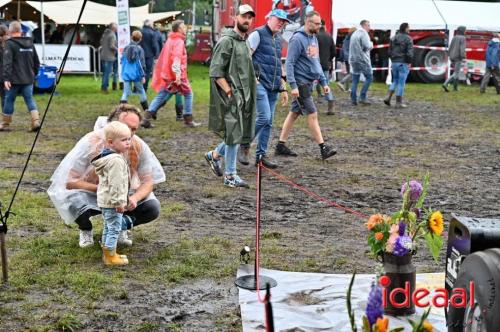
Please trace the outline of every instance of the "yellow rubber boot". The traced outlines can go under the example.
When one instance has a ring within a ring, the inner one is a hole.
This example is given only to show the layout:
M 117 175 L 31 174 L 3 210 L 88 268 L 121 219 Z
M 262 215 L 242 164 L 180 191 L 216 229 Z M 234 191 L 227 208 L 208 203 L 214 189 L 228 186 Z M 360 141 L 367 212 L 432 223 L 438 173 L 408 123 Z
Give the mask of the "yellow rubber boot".
M 116 253 L 116 248 L 112 249 L 103 246 L 102 248 L 103 252 L 103 261 L 105 265 L 112 265 L 110 266 L 117 265 L 126 265 L 129 263 L 127 258 L 126 255 L 120 255 Z
M 39 112 L 37 111 L 31 111 L 31 124 L 30 131 L 34 132 L 38 131 L 40 127 L 40 123 Z
M 3 114 L 2 117 L 2 122 L 0 125 L 0 131 L 10 131 L 10 124 L 12 121 L 12 115 L 7 115 Z

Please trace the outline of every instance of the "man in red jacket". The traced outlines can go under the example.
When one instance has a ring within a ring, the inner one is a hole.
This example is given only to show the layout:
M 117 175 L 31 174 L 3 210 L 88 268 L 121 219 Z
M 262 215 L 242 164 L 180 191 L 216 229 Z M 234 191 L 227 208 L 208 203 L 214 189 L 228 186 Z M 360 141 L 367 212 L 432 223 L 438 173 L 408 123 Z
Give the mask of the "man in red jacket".
M 151 87 L 158 93 L 151 103 L 150 107 L 145 113 L 141 125 L 146 128 L 152 128 L 151 119 L 156 119 L 156 113 L 163 103 L 176 93 L 184 96 L 185 101 L 185 105 L 183 117 L 185 125 L 189 127 L 196 127 L 201 124 L 193 121 L 192 109 L 193 93 L 187 75 L 187 53 L 185 45 L 186 34 L 187 28 L 182 20 L 177 20 L 172 23 L 172 31 L 164 45 L 155 67 Z

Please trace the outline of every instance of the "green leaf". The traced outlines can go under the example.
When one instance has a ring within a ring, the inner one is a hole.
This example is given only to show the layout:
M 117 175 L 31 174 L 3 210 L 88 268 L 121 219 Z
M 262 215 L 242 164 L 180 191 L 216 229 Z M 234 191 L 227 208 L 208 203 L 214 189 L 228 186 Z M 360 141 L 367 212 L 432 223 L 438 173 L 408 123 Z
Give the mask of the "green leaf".
M 443 238 L 440 236 L 435 235 L 431 233 L 426 233 L 425 236 L 426 241 L 430 252 L 436 262 L 437 262 L 439 257 L 439 253 L 443 245 Z
M 390 328 L 389 332 L 399 332 L 404 331 L 404 327 L 399 327 L 391 329 Z
M 363 316 L 363 332 L 370 332 L 370 326 L 367 316 Z

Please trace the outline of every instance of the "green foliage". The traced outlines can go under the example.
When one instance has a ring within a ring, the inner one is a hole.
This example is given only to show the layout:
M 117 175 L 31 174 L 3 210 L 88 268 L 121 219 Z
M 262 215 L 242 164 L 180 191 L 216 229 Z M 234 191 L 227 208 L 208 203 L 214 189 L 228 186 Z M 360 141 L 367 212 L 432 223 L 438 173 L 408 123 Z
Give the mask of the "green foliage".
M 425 235 L 425 239 L 427 243 L 428 248 L 435 261 L 438 262 L 439 260 L 439 253 L 443 245 L 444 240 L 442 236 L 438 236 L 434 234 L 430 233 L 426 233 Z
M 356 270 L 352 276 L 349 285 L 347 293 L 346 301 L 347 309 L 350 321 L 352 332 L 357 332 L 357 329 L 355 319 L 354 311 L 352 308 L 351 301 L 351 297 L 352 289 L 354 282 L 356 274 Z

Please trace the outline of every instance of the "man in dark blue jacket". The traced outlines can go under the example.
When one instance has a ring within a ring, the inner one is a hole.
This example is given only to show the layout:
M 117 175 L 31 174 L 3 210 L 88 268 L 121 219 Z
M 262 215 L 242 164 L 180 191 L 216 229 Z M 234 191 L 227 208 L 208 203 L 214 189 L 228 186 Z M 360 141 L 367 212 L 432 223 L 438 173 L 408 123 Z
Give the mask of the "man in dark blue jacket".
M 486 71 L 481 82 L 480 89 L 480 93 L 485 93 L 486 87 L 489 82 L 491 76 L 492 77 L 496 88 L 497 94 L 500 94 L 500 33 L 497 33 L 493 39 L 488 42 L 486 53 Z
M 139 45 L 143 48 L 145 54 L 146 72 L 144 87 L 145 91 L 147 91 L 149 80 L 151 78 L 152 72 L 154 65 L 154 61 L 158 56 L 161 50 L 159 47 L 158 33 L 153 28 L 154 21 L 147 19 L 144 23 L 143 27 L 141 30 L 142 35 L 142 39 Z
M 270 139 L 275 108 L 278 99 L 278 95 L 281 91 L 282 103 L 283 107 L 288 101 L 288 97 L 283 78 L 281 61 L 282 39 L 280 33 L 284 26 L 289 22 L 286 11 L 279 9 L 275 9 L 268 15 L 268 19 L 266 24 L 255 29 L 249 36 L 247 40 L 252 53 L 252 60 L 258 84 L 256 88 L 257 95 L 256 118 L 255 137 L 257 137 L 256 166 L 260 159 L 264 166 L 273 169 L 279 166 L 268 159 L 267 154 L 268 144 Z M 249 163 L 248 159 L 249 151 L 249 145 L 241 145 L 238 157 L 239 162 L 245 165 Z
M 322 135 L 318 120 L 317 110 L 311 94 L 313 82 L 319 81 L 326 95 L 331 91 L 322 69 L 319 59 L 319 53 L 318 42 L 315 35 L 317 34 L 321 25 L 321 18 L 318 12 L 314 11 L 309 11 L 306 15 L 304 27 L 300 28 L 292 37 L 289 42 L 287 59 L 286 60 L 286 74 L 287 80 L 291 87 L 291 94 L 293 98 L 292 107 L 285 120 L 281 134 L 275 152 L 276 155 L 288 156 L 298 156 L 288 147 L 285 144 L 295 121 L 301 114 L 306 115 L 309 128 L 313 138 L 319 146 L 321 157 L 324 160 L 336 154 L 336 151 L 331 147 L 325 144 Z

